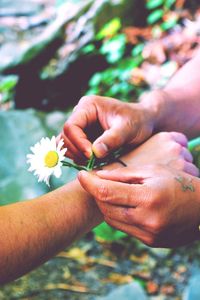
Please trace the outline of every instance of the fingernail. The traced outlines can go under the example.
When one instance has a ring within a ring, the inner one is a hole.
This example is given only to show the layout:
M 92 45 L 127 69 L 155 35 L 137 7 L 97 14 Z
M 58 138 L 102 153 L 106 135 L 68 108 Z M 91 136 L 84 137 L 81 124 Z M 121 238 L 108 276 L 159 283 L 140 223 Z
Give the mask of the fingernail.
M 87 175 L 87 171 L 82 170 L 78 173 L 78 177 L 86 176 Z
M 84 155 L 88 158 L 90 158 L 91 157 L 93 152 L 91 148 L 88 148 L 88 150 L 87 148 L 85 152 L 84 150 Z
M 93 147 L 93 151 L 96 156 L 100 158 L 105 156 L 108 152 L 108 148 L 106 144 L 102 143 L 97 143 L 99 144 L 94 144 Z

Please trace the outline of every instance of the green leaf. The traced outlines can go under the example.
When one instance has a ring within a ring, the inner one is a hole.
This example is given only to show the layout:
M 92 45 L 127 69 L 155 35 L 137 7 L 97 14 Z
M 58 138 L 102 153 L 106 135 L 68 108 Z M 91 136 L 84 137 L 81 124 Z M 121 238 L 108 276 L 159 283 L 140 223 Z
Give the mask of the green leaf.
M 119 18 L 115 18 L 113 19 L 103 27 L 97 35 L 96 38 L 98 40 L 104 39 L 104 38 L 115 35 L 121 28 L 121 20 Z
M 102 74 L 100 73 L 95 73 L 92 77 L 89 82 L 89 86 L 92 87 L 98 86 L 100 83 L 102 79 Z
M 164 4 L 165 0 L 148 0 L 147 4 L 146 5 L 147 8 L 149 9 L 153 9 L 158 7 Z
M 104 222 L 98 226 L 97 227 L 93 229 L 94 235 L 106 241 L 114 241 L 118 240 L 127 236 L 128 235 L 120 231 L 116 230 L 108 225 L 108 224 Z
M 92 44 L 90 44 L 86 46 L 82 49 L 82 53 L 86 54 L 93 53 L 96 49 L 94 45 Z
M 158 9 L 156 10 L 149 15 L 147 19 L 148 24 L 153 24 L 160 20 L 163 16 L 164 14 L 164 10 L 160 9 Z
M 145 45 L 143 44 L 145 43 L 141 43 L 137 45 L 133 48 L 132 53 L 131 51 L 132 56 L 136 56 L 142 53 L 143 50 Z
M 18 76 L 13 75 L 9 75 L 11 76 L 8 76 L 3 79 L 2 80 L 0 83 L 0 91 L 1 93 L 10 91 L 11 90 L 15 87 L 18 81 Z
M 100 94 L 100 91 L 98 87 L 95 87 L 90 89 L 84 94 L 89 95 L 95 95 Z
M 124 34 L 120 34 L 105 42 L 100 49 L 100 53 L 104 55 L 106 55 L 107 61 L 112 64 L 113 63 L 117 62 L 119 60 L 123 57 L 125 51 L 126 41 L 126 37 Z
M 172 5 L 177 1 L 175 0 L 165 0 L 165 8 L 166 6 L 169 10 L 170 9 Z
M 175 18 L 173 19 L 169 19 L 168 21 L 164 22 L 159 26 L 161 26 L 162 30 L 166 31 L 174 27 L 177 23 L 177 19 Z

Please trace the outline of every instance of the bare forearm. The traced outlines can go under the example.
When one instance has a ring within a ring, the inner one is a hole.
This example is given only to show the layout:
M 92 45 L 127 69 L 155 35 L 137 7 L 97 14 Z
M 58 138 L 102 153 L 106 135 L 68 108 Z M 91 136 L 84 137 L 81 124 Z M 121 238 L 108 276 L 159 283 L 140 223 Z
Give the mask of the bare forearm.
M 37 199 L 6 206 L 0 208 L 0 285 L 14 279 L 28 272 L 46 261 L 79 237 L 101 222 L 102 218 L 95 203 L 91 198 L 80 186 L 77 182 L 73 182 L 63 187 Z
M 143 98 L 145 104 L 150 106 L 151 104 L 155 109 L 155 132 L 162 131 L 179 131 L 184 133 L 190 138 L 194 137 L 199 136 L 200 130 L 200 60 L 200 52 L 197 56 L 180 69 L 177 73 L 171 80 L 165 88 L 161 91 L 155 91 Z

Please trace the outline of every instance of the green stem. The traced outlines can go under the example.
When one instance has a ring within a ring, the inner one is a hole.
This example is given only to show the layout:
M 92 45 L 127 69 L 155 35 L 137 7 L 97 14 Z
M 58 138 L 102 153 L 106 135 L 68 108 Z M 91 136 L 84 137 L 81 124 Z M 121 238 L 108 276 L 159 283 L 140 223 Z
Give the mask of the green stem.
M 63 166 L 71 167 L 72 168 L 76 169 L 80 171 L 83 170 L 87 171 L 88 170 L 87 167 L 78 165 L 77 164 L 64 161 L 62 161 Z
M 188 145 L 188 149 L 192 152 L 194 150 L 198 147 L 198 151 L 199 150 L 200 142 L 200 137 L 198 137 L 194 139 L 190 141 L 189 141 Z
M 93 152 L 91 156 L 91 157 L 88 162 L 87 167 L 86 167 L 88 171 L 89 171 L 93 170 L 95 162 L 95 156 Z

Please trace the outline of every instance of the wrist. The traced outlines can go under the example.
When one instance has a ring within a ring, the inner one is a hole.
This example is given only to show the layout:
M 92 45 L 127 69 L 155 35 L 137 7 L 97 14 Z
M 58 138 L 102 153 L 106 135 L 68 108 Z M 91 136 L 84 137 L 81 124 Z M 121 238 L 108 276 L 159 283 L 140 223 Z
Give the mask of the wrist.
M 141 97 L 140 102 L 144 110 L 145 109 L 148 113 L 148 117 L 149 115 L 152 124 L 153 132 L 154 133 L 167 130 L 167 122 L 169 117 L 170 103 L 170 95 L 164 90 L 157 90 L 146 93 Z

